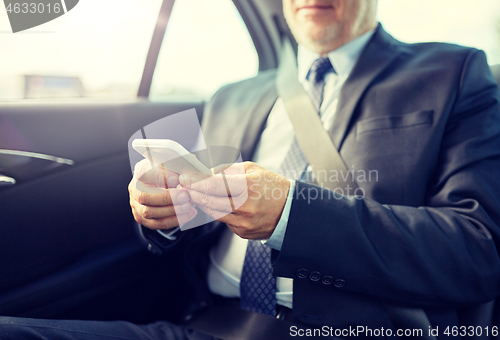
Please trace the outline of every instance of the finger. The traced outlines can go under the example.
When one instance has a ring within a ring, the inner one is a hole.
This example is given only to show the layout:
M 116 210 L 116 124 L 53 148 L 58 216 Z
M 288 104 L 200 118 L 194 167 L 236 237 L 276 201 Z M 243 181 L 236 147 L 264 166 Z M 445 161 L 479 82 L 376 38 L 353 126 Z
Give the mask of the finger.
M 134 172 L 134 177 L 142 182 L 160 187 L 169 188 L 175 188 L 179 183 L 178 179 L 179 175 L 167 169 L 162 166 L 155 166 L 150 162 L 146 160 L 142 160 L 135 165 Z
M 133 171 L 134 177 L 139 178 L 146 172 L 152 169 L 153 167 L 152 163 L 145 159 L 142 159 L 142 160 L 136 163 Z
M 225 223 L 237 223 L 238 219 L 239 218 L 235 215 L 224 211 L 220 211 L 214 210 L 204 206 L 198 206 L 199 209 L 216 220 Z
M 194 174 L 182 174 L 180 177 L 180 183 L 185 187 L 213 196 L 220 196 L 224 197 L 231 196 L 238 196 L 247 190 L 247 181 L 245 175 L 226 175 L 220 174 L 212 176 L 202 180 L 197 180 L 201 178 L 200 175 Z
M 180 182 L 182 186 L 210 195 L 228 197 L 228 192 L 222 175 L 209 176 L 197 174 L 189 173 L 187 174 L 181 174 L 180 178 Z
M 137 202 L 142 205 L 153 206 L 158 207 L 174 205 L 181 205 L 189 201 L 189 194 L 185 190 L 181 189 L 167 189 L 150 186 L 143 183 L 139 181 L 136 181 L 134 186 L 132 183 L 130 190 L 130 197 Z
M 193 204 L 190 202 L 185 203 L 181 205 L 174 205 L 159 207 L 150 206 L 142 205 L 135 201 L 131 201 L 131 205 L 142 218 L 147 219 L 161 219 L 166 218 L 171 216 L 180 215 L 184 214 L 188 212 L 193 208 Z
M 247 196 L 248 198 L 248 186 L 247 175 L 243 174 L 240 174 L 236 175 L 229 175 L 225 176 L 225 178 L 230 194 L 231 197 L 240 197 L 244 195 L 246 195 L 245 200 L 244 198 L 245 201 Z
M 169 170 L 165 168 L 161 167 L 163 174 L 163 179 L 167 181 L 167 187 L 170 188 L 174 188 L 176 187 L 180 184 L 179 179 L 179 174 L 176 173 Z
M 211 209 L 228 212 L 228 213 L 233 212 L 239 208 L 248 200 L 249 196 L 248 191 L 246 190 L 238 196 L 214 196 L 187 188 L 184 189 L 189 193 L 191 201 L 198 206 L 206 206 Z
M 210 179 L 212 176 L 195 173 L 185 173 L 180 175 L 179 180 L 180 184 L 186 187 L 190 187 L 196 183 Z
M 170 188 L 175 188 L 179 183 L 179 175 L 169 170 L 162 167 L 163 166 L 158 166 L 146 172 L 139 178 L 142 182 L 150 184 L 161 187 Z
M 242 205 L 246 201 L 248 197 L 248 181 L 243 181 L 242 177 L 234 177 L 234 175 L 245 175 L 245 167 L 243 163 L 233 163 L 228 166 L 224 165 L 214 169 L 214 171 L 222 171 L 225 175 L 225 181 L 226 187 L 229 191 L 229 196 L 231 196 L 233 201 L 234 209 L 236 209 Z M 247 177 L 244 178 L 247 179 Z
M 233 206 L 233 209 L 236 210 L 242 206 L 248 199 L 249 197 L 248 190 L 245 190 L 243 193 L 237 196 L 232 196 L 231 198 Z
M 245 168 L 243 163 L 233 163 L 231 164 L 223 164 L 213 168 L 213 173 L 216 174 L 223 173 L 226 175 L 232 175 L 245 174 Z
M 231 213 L 233 211 L 230 200 L 227 196 L 223 197 L 219 196 L 212 196 L 205 193 L 200 192 L 190 189 L 185 189 L 189 194 L 191 201 L 195 204 L 200 207 L 206 207 L 207 209 L 219 211 L 227 213 Z
M 180 215 L 167 217 L 162 219 L 143 219 L 133 208 L 133 214 L 136 221 L 142 225 L 150 229 L 157 230 L 167 229 L 171 229 L 180 225 L 188 222 L 194 218 L 197 214 L 197 210 L 193 208 L 188 212 Z

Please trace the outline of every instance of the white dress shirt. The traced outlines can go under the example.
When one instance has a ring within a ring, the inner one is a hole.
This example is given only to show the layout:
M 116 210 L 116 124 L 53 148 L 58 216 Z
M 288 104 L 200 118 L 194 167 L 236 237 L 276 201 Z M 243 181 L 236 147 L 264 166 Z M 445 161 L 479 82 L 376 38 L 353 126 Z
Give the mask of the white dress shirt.
M 222 235 L 219 241 L 209 252 L 210 262 L 207 279 L 211 292 L 227 297 L 240 297 L 239 285 L 248 241 L 234 234 L 228 228 Z M 263 167 L 273 171 L 279 170 L 292 144 L 294 137 L 294 130 L 281 98 L 278 98 L 268 117 L 265 128 L 259 141 L 253 161 Z M 329 53 L 328 56 L 336 73 L 330 72 L 325 77 L 324 97 L 321 107 L 323 127 L 328 130 L 332 125 L 337 106 L 339 94 L 342 87 L 357 61 L 362 51 L 375 31 L 371 31 Z M 294 182 L 293 182 L 280 220 L 272 236 L 265 244 L 280 251 L 288 221 L 294 189 Z M 300 45 L 298 51 L 298 77 L 305 90 L 309 90 L 308 76 L 310 67 L 320 55 L 307 49 Z M 293 297 L 293 279 L 277 277 L 277 303 L 292 309 Z

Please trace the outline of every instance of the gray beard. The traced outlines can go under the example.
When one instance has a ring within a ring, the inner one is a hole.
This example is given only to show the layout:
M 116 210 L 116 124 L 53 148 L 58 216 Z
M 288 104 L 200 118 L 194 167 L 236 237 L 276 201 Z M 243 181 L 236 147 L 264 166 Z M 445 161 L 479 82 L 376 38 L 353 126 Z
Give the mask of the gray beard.
M 327 53 L 331 51 L 330 46 L 335 46 L 335 42 L 336 42 L 341 38 L 343 33 L 341 27 L 337 26 L 330 26 L 325 29 L 319 34 L 317 34 L 314 38 L 302 32 L 293 32 L 294 36 L 298 37 L 297 41 L 304 46 L 309 49 L 321 53 Z

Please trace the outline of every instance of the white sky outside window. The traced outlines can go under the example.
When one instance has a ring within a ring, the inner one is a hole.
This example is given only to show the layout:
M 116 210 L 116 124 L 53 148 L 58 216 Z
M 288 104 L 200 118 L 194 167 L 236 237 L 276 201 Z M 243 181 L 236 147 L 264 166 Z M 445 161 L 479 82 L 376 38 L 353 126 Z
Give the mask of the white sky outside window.
M 456 0 L 378 0 L 378 18 L 386 30 L 397 39 L 410 43 L 431 41 L 446 42 L 479 48 L 485 51 L 490 65 L 500 63 L 500 0 L 476 0 L 472 1 Z
M 162 0 L 81 0 L 73 10 L 53 21 L 26 31 L 12 34 L 3 2 L 0 6 L 0 100 L 12 100 L 24 98 L 22 75 L 32 75 L 78 77 L 83 85 L 86 97 L 116 98 L 136 96 L 155 24 Z M 241 19 L 230 0 L 177 0 L 165 38 L 152 87 L 151 98 L 161 100 L 181 95 L 195 96 L 206 98 L 222 85 L 255 75 L 258 67 L 257 56 Z M 379 0 L 378 17 L 386 29 L 396 38 L 406 42 L 437 41 L 456 43 L 485 50 L 490 64 L 500 64 L 500 0 Z
M 54 20 L 29 30 L 12 34 L 7 15 L 2 1 L 0 5 L 0 100 L 22 98 L 24 82 L 20 79 L 22 75 L 60 76 L 80 77 L 88 97 L 113 97 L 136 96 L 155 24 L 162 0 L 81 0 L 73 10 Z
M 164 99 L 197 95 L 207 100 L 217 89 L 224 85 L 255 76 L 258 72 L 258 56 L 248 31 L 239 13 L 231 0 L 177 0 L 174 6 L 160 53 L 152 85 L 150 99 Z

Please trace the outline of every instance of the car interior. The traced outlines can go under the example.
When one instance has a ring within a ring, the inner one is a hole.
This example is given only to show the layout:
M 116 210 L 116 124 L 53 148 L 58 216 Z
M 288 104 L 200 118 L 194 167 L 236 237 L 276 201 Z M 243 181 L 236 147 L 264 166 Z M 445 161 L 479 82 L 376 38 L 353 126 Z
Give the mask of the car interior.
M 97 320 L 126 320 L 142 324 L 162 319 L 175 321 L 174 314 L 176 303 L 186 292 L 181 281 L 175 277 L 179 270 L 176 259 L 180 254 L 171 254 L 168 259 L 151 254 L 141 239 L 130 209 L 127 187 L 132 175 L 129 159 L 129 138 L 144 126 L 175 113 L 195 108 L 201 122 L 206 100 L 195 97 L 160 101 L 150 100 L 150 93 L 162 45 L 175 0 L 162 0 L 136 97 L 123 100 L 89 100 L 81 97 L 71 100 L 44 100 L 0 101 L 0 297 L 0 315 L 37 318 Z M 281 1 L 257 0 L 232 0 L 248 30 L 258 56 L 258 71 L 263 72 L 278 67 L 281 38 L 291 38 L 281 10 Z M 500 64 L 491 68 L 496 80 L 500 85 Z

